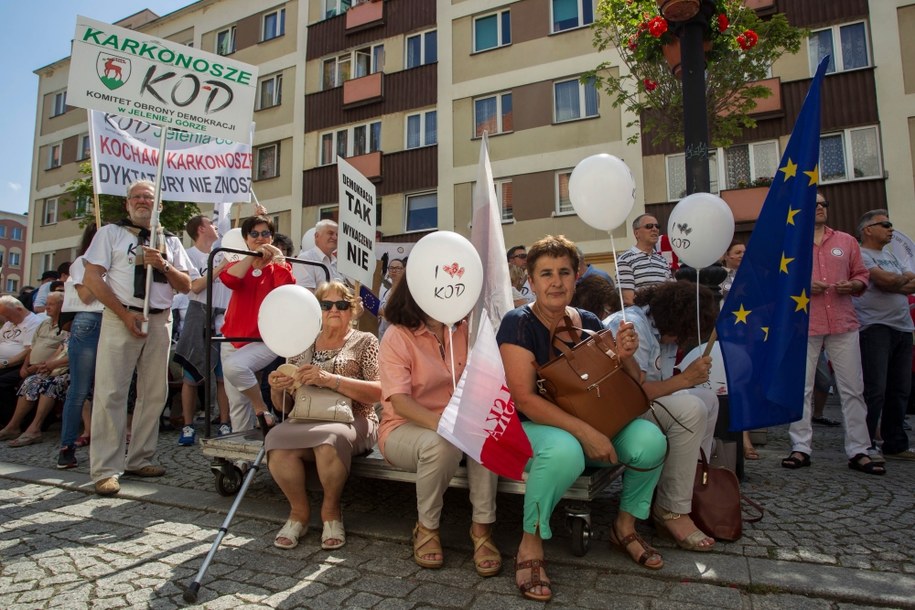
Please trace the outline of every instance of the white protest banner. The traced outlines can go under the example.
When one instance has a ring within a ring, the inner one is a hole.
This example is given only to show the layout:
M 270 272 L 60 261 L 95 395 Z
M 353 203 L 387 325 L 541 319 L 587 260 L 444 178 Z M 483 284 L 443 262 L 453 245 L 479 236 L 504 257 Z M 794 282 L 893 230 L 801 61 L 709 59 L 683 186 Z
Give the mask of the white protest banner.
M 899 230 L 894 230 L 892 240 L 889 245 L 891 250 L 904 270 L 915 272 L 915 244 L 913 240 Z
M 83 17 L 78 15 L 70 65 L 67 99 L 69 105 L 127 116 L 174 128 L 197 132 L 238 142 L 250 143 L 250 125 L 255 102 L 258 71 L 257 67 L 197 49 Z
M 366 286 L 372 287 L 376 262 L 374 247 L 376 229 L 375 204 L 376 197 L 374 185 L 355 168 L 341 157 L 337 157 L 340 196 L 337 262 L 337 269 L 343 275 Z
M 183 131 L 169 130 L 166 136 L 166 148 L 164 170 L 161 182 L 162 198 L 171 201 L 204 202 L 210 203 L 250 201 L 252 157 L 250 145 Z M 154 180 L 158 162 L 161 127 L 131 118 L 90 110 L 91 157 L 97 193 L 123 196 L 127 185 L 138 179 Z M 249 123 L 251 132 L 254 125 Z

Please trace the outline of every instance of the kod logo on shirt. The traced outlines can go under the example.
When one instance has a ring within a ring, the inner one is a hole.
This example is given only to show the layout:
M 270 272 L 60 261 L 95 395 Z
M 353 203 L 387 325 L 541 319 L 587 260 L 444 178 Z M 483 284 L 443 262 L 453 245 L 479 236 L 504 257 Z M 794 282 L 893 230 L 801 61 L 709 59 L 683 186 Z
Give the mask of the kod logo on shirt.
M 844 250 L 838 247 L 835 247 L 831 249 L 831 254 L 836 257 L 842 257 L 844 254 Z

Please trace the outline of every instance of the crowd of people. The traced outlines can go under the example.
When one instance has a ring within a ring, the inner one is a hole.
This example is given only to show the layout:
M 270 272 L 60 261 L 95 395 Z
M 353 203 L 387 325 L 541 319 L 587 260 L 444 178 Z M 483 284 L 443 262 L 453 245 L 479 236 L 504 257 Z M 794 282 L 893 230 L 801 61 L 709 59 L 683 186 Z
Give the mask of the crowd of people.
M 154 185 L 142 179 L 128 186 L 125 220 L 87 232 L 79 258 L 46 279 L 31 300 L 32 310 L 15 297 L 0 297 L 0 391 L 19 395 L 12 413 L 5 414 L 0 437 L 15 447 L 42 441 L 42 423 L 57 403 L 63 402 L 59 468 L 74 468 L 81 438 L 89 445 L 89 470 L 98 495 L 117 494 L 120 476 L 159 477 L 166 471 L 155 459 L 160 419 L 167 395 L 167 372 L 172 358 L 183 366 L 180 445 L 193 446 L 200 383 L 216 381 L 220 435 L 268 426 L 265 442 L 270 472 L 290 504 L 288 519 L 273 539 L 277 548 L 294 549 L 306 532 L 311 518 L 306 481 L 314 472 L 323 490 L 321 548 L 336 549 L 347 543 L 340 500 L 353 458 L 377 446 L 388 463 L 416 474 L 417 520 L 412 534 L 413 559 L 422 568 L 441 568 L 445 557 L 439 529 L 447 488 L 465 455 L 435 431 L 470 355 L 468 321 L 449 327 L 422 311 L 404 278 L 407 258 L 388 259 L 380 299 L 378 335 L 355 329 L 364 307 L 353 288 L 336 270 L 337 224 L 324 219 L 315 227 L 314 244 L 298 256 L 319 265 L 289 265 L 292 243 L 281 242 L 264 209 L 240 223 L 249 255 L 219 257 L 209 279 L 207 259 L 220 236 L 209 218 L 193 217 L 185 229 L 194 246 L 186 250 L 178 238 L 166 232 L 157 247 L 150 247 Z M 632 222 L 636 243 L 618 258 L 618 287 L 607 273 L 585 262 L 583 252 L 563 236 L 550 236 L 507 250 L 515 308 L 502 319 L 497 336 L 508 387 L 534 454 L 527 464 L 522 533 L 514 564 L 516 583 L 523 597 L 544 602 L 553 596 L 542 541 L 551 538 L 550 517 L 561 497 L 588 465 L 626 464 L 619 506 L 610 534 L 610 541 L 642 568 L 661 569 L 664 559 L 636 530 L 636 521 L 650 519 L 682 549 L 707 553 L 717 542 L 690 519 L 695 468 L 701 451 L 712 455 L 719 397 L 705 387 L 713 362 L 705 355 L 676 370 L 679 357 L 713 329 L 721 293 L 730 290 L 746 246 L 734 242 L 722 256 L 725 280 L 713 290 L 673 278 L 667 259 L 655 250 L 661 229 L 656 218 L 645 213 Z M 814 390 L 818 363 L 827 362 L 842 404 L 849 469 L 875 475 L 886 474 L 884 455 L 912 460 L 905 423 L 911 380 L 913 327 L 907 295 L 915 293 L 915 274 L 905 270 L 887 248 L 894 230 L 885 209 L 867 212 L 858 227 L 860 241 L 826 226 L 828 202 L 817 196 L 804 416 L 789 427 L 793 451 L 780 464 L 789 470 L 810 466 L 815 409 Z M 578 336 L 560 324 L 567 316 L 578 329 L 611 331 L 616 357 L 656 406 L 610 438 L 548 400 L 537 388 L 537 368 L 559 355 L 553 339 L 572 345 Z M 312 291 L 320 304 L 322 323 L 314 345 L 283 363 L 259 338 L 256 312 L 272 289 L 295 282 Z M 483 578 L 500 573 L 504 562 L 492 536 L 496 521 L 496 474 L 467 459 L 474 569 Z M 277 422 L 291 410 L 301 386 L 327 388 L 352 404 L 353 422 Z M 189 293 L 177 345 L 173 345 L 173 296 Z M 227 339 L 218 347 L 205 344 L 208 320 Z M 208 279 L 212 280 L 211 311 L 206 312 Z M 748 442 L 746 458 L 759 457 Z M 213 370 L 205 369 L 208 349 Z M 91 421 L 85 406 L 92 397 Z

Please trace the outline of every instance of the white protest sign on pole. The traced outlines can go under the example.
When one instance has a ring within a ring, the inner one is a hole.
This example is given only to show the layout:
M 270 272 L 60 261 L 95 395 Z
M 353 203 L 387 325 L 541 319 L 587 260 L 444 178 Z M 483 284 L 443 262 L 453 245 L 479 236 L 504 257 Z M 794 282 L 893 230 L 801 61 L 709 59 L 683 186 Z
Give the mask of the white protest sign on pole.
M 139 119 L 153 123 L 250 144 L 250 126 L 256 95 L 258 68 L 232 59 L 130 30 L 78 16 L 70 63 L 67 101 L 68 105 L 98 110 Z
M 340 196 L 337 261 L 337 270 L 343 275 L 370 287 L 372 286 L 376 260 L 374 249 L 376 230 L 376 195 L 374 185 L 355 168 L 341 157 L 337 157 Z
M 167 134 L 164 173 L 161 183 L 162 199 L 173 201 L 218 203 L 225 201 L 250 201 L 252 160 L 251 146 L 197 133 L 169 130 Z M 94 183 L 97 193 L 122 196 L 130 183 L 138 179 L 154 180 L 159 154 L 158 148 L 161 127 L 136 119 L 90 110 L 90 133 Z M 255 129 L 253 123 L 249 123 L 251 132 Z

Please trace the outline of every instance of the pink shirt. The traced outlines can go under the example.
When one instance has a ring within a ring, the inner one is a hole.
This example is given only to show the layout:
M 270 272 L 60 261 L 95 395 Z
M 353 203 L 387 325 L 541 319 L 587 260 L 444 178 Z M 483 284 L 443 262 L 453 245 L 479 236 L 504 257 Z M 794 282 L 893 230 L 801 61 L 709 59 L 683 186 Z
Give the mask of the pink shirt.
M 391 325 L 385 333 L 380 346 L 379 361 L 383 411 L 378 440 L 379 449 L 384 453 L 385 438 L 399 426 L 408 421 L 396 414 L 390 401 L 391 396 L 397 394 L 408 394 L 423 407 L 441 414 L 453 395 L 449 336 L 445 333 L 444 354 L 435 335 L 424 326 L 414 330 L 398 325 Z M 455 365 L 454 378 L 458 381 L 466 365 L 468 349 L 468 327 L 466 322 L 460 322 L 453 331 L 454 361 Z
M 841 281 L 860 280 L 867 287 L 869 280 L 869 273 L 863 262 L 858 243 L 851 235 L 826 227 L 821 245 L 813 244 L 813 258 L 812 279 L 831 284 L 824 293 L 811 296 L 810 311 L 809 335 L 825 335 L 843 333 L 857 330 L 859 325 L 851 294 L 840 294 L 834 289 L 834 284 Z

